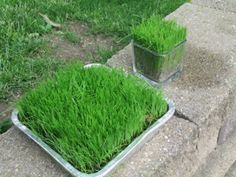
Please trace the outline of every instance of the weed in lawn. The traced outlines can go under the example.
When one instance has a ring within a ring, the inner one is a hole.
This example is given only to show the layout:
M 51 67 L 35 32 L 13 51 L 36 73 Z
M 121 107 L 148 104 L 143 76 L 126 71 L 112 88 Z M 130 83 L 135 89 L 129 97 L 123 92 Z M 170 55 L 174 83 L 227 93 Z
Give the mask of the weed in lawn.
M 148 125 L 161 116 L 167 111 L 167 104 L 161 93 L 143 81 L 131 75 L 127 75 L 121 71 L 105 68 L 105 67 L 85 69 L 79 64 L 74 64 L 59 72 L 55 77 L 44 82 L 35 89 L 29 92 L 19 101 L 18 105 L 20 120 L 45 142 L 81 171 L 88 173 L 94 172 L 100 169 L 112 158 L 131 142 L 133 138 L 141 133 Z
M 110 58 L 111 58 L 115 51 L 116 50 L 112 48 L 110 49 L 104 47 L 98 46 L 97 46 L 96 50 L 93 52 L 89 52 L 87 56 L 92 62 L 97 63 L 97 62 L 105 64 L 104 63 Z
M 65 32 L 63 36 L 64 36 L 65 39 L 74 44 L 80 43 L 81 40 L 77 34 L 73 32 Z
M 55 34 L 68 41 L 72 43 L 73 44 L 79 44 L 81 42 L 81 38 L 74 32 L 66 31 L 56 31 Z
M 100 61 L 102 63 L 106 63 L 106 61 L 110 58 L 111 58 L 114 53 L 114 50 L 112 49 L 110 49 L 99 47 L 97 48 L 97 52 L 96 52 L 98 56 L 98 59 L 96 59 L 97 61 L 95 62 L 99 62 Z

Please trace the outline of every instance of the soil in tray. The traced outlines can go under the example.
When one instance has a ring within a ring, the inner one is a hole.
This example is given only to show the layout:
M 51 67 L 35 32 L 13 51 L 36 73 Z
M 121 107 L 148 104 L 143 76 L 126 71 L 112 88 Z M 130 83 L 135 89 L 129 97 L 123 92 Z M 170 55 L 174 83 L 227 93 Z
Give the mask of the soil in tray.
M 130 75 L 125 75 L 122 71 L 110 69 L 103 67 L 96 67 L 85 69 L 79 64 L 75 64 L 69 66 L 65 69 L 58 72 L 54 77 L 44 82 L 35 89 L 29 92 L 18 101 L 19 116 L 21 121 L 46 143 L 66 160 L 79 170 L 86 173 L 92 173 L 99 170 L 118 153 L 124 149 L 130 142 L 154 121 L 167 112 L 167 104 L 161 92 L 150 86 L 142 80 Z

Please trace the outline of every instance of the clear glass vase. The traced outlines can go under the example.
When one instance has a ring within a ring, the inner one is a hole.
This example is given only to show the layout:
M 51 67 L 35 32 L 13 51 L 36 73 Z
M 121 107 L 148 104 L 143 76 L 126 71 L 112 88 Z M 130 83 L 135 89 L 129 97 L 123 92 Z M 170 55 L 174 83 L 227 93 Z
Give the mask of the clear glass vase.
M 162 83 L 166 82 L 175 78 L 177 74 L 181 72 L 182 68 L 182 56 L 184 52 L 186 41 L 186 40 L 177 45 L 177 46 L 170 51 L 166 53 L 162 54 L 159 54 L 138 44 L 133 41 L 132 40 L 133 56 L 133 69 L 136 74 L 152 82 L 157 83 Z

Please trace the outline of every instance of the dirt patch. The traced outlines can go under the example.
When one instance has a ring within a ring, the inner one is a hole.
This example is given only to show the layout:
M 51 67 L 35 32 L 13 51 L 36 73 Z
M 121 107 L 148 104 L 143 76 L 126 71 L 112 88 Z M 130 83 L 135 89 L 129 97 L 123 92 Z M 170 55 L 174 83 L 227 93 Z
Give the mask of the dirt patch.
M 226 58 L 222 56 L 219 54 L 209 53 L 209 51 L 202 49 L 196 48 L 191 46 L 187 46 L 185 54 L 184 67 L 183 72 L 177 83 L 179 87 L 190 88 L 204 88 L 215 87 L 220 85 L 223 84 L 229 69 Z
M 113 38 L 100 34 L 96 34 L 96 35 L 91 33 L 89 28 L 86 24 L 79 22 L 72 22 L 74 23 L 69 23 L 65 25 L 63 31 L 56 31 L 52 34 L 49 35 L 45 38 L 49 39 L 50 45 L 52 48 L 52 54 L 55 58 L 64 59 L 81 59 L 84 63 L 97 62 L 113 54 L 114 50 L 114 46 L 115 42 L 114 42 Z M 63 37 L 66 32 L 72 33 L 76 35 L 77 39 L 77 41 L 73 43 L 64 37 Z
M 0 121 L 6 118 L 9 118 L 12 110 L 11 106 L 9 104 L 5 103 L 1 102 L 3 103 L 0 103 Z

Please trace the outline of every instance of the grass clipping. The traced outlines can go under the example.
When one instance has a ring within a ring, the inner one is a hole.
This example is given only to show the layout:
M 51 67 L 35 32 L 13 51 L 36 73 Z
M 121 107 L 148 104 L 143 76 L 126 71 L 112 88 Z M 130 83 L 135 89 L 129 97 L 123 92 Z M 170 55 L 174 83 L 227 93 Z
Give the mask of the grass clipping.
M 122 71 L 110 69 L 103 67 L 96 67 L 85 69 L 79 64 L 74 64 L 59 72 L 53 79 L 49 79 L 25 95 L 18 103 L 20 120 L 46 143 L 80 171 L 87 173 L 95 172 L 99 170 L 118 153 L 155 120 L 160 117 L 167 111 L 168 107 L 161 92 L 149 86 L 143 81 L 131 75 L 125 75 Z
M 174 21 L 167 21 L 163 19 L 159 16 L 152 16 L 152 17 L 146 20 L 145 20 L 139 25 L 133 28 L 132 32 L 132 36 L 135 42 L 155 52 L 160 54 L 164 54 L 169 52 L 179 44 L 184 41 L 186 40 L 187 31 L 186 28 L 179 25 Z

